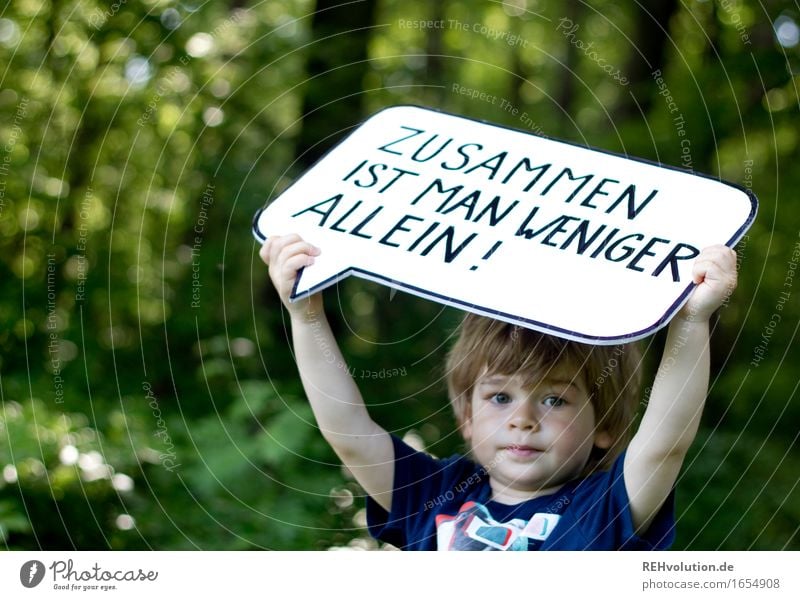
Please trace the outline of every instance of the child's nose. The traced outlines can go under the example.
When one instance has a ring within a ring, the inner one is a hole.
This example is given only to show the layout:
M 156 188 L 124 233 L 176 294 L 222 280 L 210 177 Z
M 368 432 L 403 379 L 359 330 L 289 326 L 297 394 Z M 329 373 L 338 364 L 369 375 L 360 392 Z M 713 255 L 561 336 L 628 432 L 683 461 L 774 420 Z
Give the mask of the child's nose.
M 539 422 L 536 414 L 534 402 L 527 400 L 518 403 L 509 421 L 509 426 L 513 429 L 531 430 L 534 431 L 539 429 Z

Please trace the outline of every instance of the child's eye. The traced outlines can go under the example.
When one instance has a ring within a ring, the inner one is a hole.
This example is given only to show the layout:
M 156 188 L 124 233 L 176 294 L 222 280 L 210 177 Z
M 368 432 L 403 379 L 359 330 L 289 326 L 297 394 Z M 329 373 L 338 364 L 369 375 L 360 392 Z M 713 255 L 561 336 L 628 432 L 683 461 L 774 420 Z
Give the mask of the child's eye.
M 503 405 L 511 403 L 512 399 L 508 394 L 501 392 L 494 394 L 491 398 L 491 402 L 496 404 Z
M 559 396 L 549 396 L 543 400 L 544 406 L 551 407 L 558 407 L 562 406 L 566 404 L 566 400 Z

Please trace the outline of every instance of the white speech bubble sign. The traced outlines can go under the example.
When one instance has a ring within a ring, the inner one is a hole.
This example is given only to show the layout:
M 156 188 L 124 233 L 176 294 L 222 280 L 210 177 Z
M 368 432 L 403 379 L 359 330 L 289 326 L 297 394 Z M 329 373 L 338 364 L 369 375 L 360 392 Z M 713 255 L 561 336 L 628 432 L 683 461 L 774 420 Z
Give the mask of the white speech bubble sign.
M 385 109 L 370 117 L 255 216 L 253 232 L 258 241 L 294 232 L 323 250 L 313 265 L 300 271 L 291 297 L 293 301 L 317 292 L 352 274 L 448 305 L 573 340 L 597 344 L 613 344 L 641 339 L 667 324 L 692 291 L 691 271 L 693 259 L 700 249 L 713 244 L 735 245 L 754 221 L 758 203 L 751 191 L 702 175 L 415 106 L 398 106 Z

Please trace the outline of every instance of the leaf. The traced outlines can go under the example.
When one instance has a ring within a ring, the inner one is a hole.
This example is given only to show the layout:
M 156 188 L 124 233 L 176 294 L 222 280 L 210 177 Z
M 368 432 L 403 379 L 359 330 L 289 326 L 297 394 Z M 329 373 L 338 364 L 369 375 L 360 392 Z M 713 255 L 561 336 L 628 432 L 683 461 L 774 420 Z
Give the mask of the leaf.
M 283 412 L 279 414 L 270 421 L 264 432 L 259 438 L 258 456 L 270 465 L 277 467 L 286 462 L 295 462 L 305 457 L 304 448 L 312 435 L 319 435 L 318 429 L 313 425 L 313 415 L 309 404 L 297 403 L 287 404 Z

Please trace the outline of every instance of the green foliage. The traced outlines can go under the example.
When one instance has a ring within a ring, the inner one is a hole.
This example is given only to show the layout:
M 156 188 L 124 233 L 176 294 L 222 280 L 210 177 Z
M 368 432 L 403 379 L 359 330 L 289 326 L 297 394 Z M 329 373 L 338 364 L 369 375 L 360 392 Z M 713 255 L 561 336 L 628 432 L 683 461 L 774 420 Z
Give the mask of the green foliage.
M 745 433 L 721 432 L 700 436 L 687 463 L 687 469 L 678 484 L 676 506 L 679 519 L 676 549 L 703 550 L 731 548 L 753 550 L 796 549 L 800 543 L 798 539 L 800 518 L 800 490 L 797 485 L 798 459 L 785 444 Z
M 363 493 L 342 469 L 316 428 L 296 374 L 287 323 L 248 233 L 254 212 L 288 185 L 304 164 L 298 149 L 331 144 L 302 113 L 310 107 L 342 132 L 367 114 L 391 104 L 420 104 L 708 173 L 749 187 L 760 197 L 760 216 L 740 247 L 740 289 L 720 314 L 714 333 L 714 376 L 702 433 L 678 490 L 679 547 L 694 549 L 799 549 L 796 461 L 797 385 L 797 283 L 792 258 L 800 238 L 800 220 L 791 195 L 800 184 L 800 171 L 789 167 L 798 155 L 797 45 L 779 45 L 772 24 L 780 15 L 797 18 L 779 3 L 674 2 L 668 22 L 656 23 L 634 3 L 434 2 L 375 1 L 368 35 L 347 35 L 349 21 L 332 13 L 315 25 L 311 0 L 212 3 L 16 0 L 0 13 L 0 475 L 0 539 L 6 548 L 194 549 L 373 547 L 363 540 Z M 411 432 L 438 456 L 461 449 L 446 402 L 442 362 L 458 313 L 363 281 L 345 281 L 327 294 L 327 308 L 350 366 L 376 420 L 394 433 Z M 579 25 L 575 35 L 634 82 L 621 86 L 558 28 L 565 17 Z M 365 55 L 344 73 L 313 71 L 321 58 L 334 59 Z M 680 126 L 652 80 L 659 69 L 684 120 Z M 640 40 L 656 36 L 667 26 L 661 54 L 646 54 Z M 487 92 L 496 103 L 466 97 L 454 85 Z M 437 18 L 446 25 L 432 30 L 409 24 Z M 658 335 L 648 353 L 658 355 Z M 340 32 L 323 40 L 320 31 Z
M 4 465 L 0 487 L 3 499 L 0 503 L 0 530 L 4 543 L 12 548 L 22 549 L 38 546 L 60 548 L 102 547 L 120 543 L 125 537 L 120 531 L 126 528 L 126 502 L 135 482 L 131 476 L 138 467 L 134 457 L 120 453 L 118 447 L 108 447 L 105 438 L 91 427 L 85 415 L 53 412 L 41 401 L 33 400 L 24 404 L 5 401 L 0 419 L 0 430 L 6 443 L 0 450 L 0 464 Z

